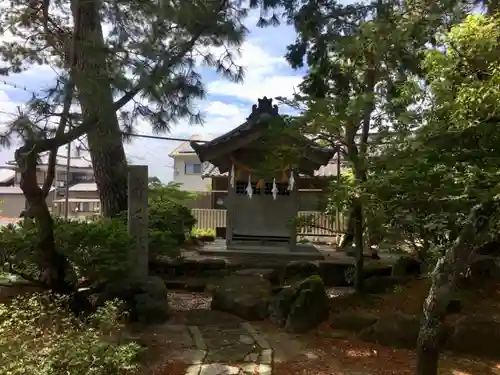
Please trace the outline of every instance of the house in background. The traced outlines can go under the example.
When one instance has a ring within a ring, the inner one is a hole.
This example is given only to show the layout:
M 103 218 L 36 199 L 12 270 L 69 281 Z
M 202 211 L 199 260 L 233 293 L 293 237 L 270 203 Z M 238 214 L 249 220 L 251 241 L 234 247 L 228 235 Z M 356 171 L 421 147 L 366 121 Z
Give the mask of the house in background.
M 168 155 L 174 160 L 173 171 L 173 182 L 179 183 L 183 190 L 195 192 L 205 192 L 210 191 L 211 183 L 209 179 L 202 179 L 202 173 L 203 167 L 197 155 L 191 146 L 189 141 L 208 141 L 214 138 L 213 136 L 208 136 L 192 135 L 189 140 L 182 143 Z
M 189 203 L 191 208 L 212 208 L 213 204 L 212 193 L 213 193 L 211 179 L 202 177 L 202 172 L 207 168 L 208 164 L 202 164 L 200 160 L 190 144 L 190 141 L 208 141 L 216 137 L 208 135 L 192 135 L 190 139 L 182 143 L 168 155 L 174 160 L 173 169 L 173 177 L 172 181 L 179 184 L 182 190 L 197 193 L 198 198 Z
M 47 204 L 55 216 L 64 216 L 66 199 L 65 200 L 66 183 L 69 187 L 68 201 L 69 205 L 68 216 L 73 217 L 84 217 L 93 216 L 100 213 L 100 202 L 97 187 L 95 183 L 93 169 L 89 157 L 76 148 L 75 152 L 70 158 L 70 167 L 68 179 L 66 175 L 67 167 L 67 155 L 57 155 L 55 175 L 53 185 L 47 197 Z M 2 203 L 0 207 L 0 216 L 15 218 L 19 217 L 26 205 L 24 196 L 19 186 L 21 174 L 15 161 L 10 161 L 6 167 L 0 167 L 0 199 Z M 37 167 L 37 181 L 42 184 L 46 177 L 48 168 L 48 153 L 41 155 L 40 161 Z

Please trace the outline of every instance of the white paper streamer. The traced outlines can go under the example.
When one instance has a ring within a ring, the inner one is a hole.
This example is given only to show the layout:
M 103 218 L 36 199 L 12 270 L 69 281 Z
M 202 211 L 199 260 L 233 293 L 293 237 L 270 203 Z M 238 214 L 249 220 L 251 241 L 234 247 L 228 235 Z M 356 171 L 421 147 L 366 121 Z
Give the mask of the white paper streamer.
M 252 200 L 253 192 L 251 181 L 251 175 L 249 174 L 248 178 L 248 182 L 246 190 L 247 194 L 250 200 L 251 198 Z
M 274 177 L 273 182 L 272 195 L 274 200 L 276 200 L 278 193 L 278 189 L 277 187 L 275 178 Z
M 234 164 L 233 164 L 231 169 L 231 173 L 230 186 L 233 187 L 234 187 L 235 183 L 235 171 Z
M 288 183 L 288 189 L 289 191 L 293 191 L 294 186 L 295 182 L 293 170 L 291 170 L 290 177 Z

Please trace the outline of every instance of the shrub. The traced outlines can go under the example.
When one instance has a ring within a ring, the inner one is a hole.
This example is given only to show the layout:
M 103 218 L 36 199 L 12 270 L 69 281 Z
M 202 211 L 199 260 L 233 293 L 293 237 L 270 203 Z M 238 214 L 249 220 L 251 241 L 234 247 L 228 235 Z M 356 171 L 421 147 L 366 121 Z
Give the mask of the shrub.
M 215 229 L 208 229 L 194 228 L 191 233 L 191 237 L 206 241 L 209 240 L 213 241 L 216 237 L 216 233 Z
M 62 374 L 81 375 L 110 375 L 119 374 L 135 369 L 141 348 L 138 344 L 131 342 L 119 342 L 118 338 L 123 328 L 118 319 L 118 309 L 116 304 L 109 303 L 84 322 L 78 320 L 65 309 L 67 301 L 63 298 L 55 298 L 46 294 L 35 294 L 30 297 L 17 298 L 8 304 L 0 304 L 0 374 L 19 375 L 58 375 Z
M 179 188 L 179 184 L 171 183 L 164 185 L 160 183 L 150 184 L 149 193 L 148 221 L 149 231 L 149 252 L 152 259 L 160 256 L 180 256 L 180 247 L 185 241 L 187 235 L 189 235 L 196 222 L 196 220 L 187 206 L 186 202 L 196 197 L 190 192 L 183 191 Z M 126 223 L 127 221 L 127 211 L 121 213 L 121 220 Z
M 90 223 L 69 220 L 55 219 L 54 224 L 54 232 L 56 247 L 61 253 L 65 255 L 74 267 L 78 277 L 84 276 L 92 283 L 98 283 L 123 277 L 129 271 L 129 253 L 132 242 L 125 225 L 122 221 L 104 219 Z M 22 226 L 9 225 L 0 229 L 0 254 L 3 263 L 8 262 L 12 264 L 19 270 L 33 277 L 37 278 L 36 254 L 37 228 L 26 228 Z
M 150 201 L 149 212 L 149 225 L 151 237 L 153 241 L 151 248 L 152 252 L 163 252 L 157 246 L 161 243 L 158 239 L 158 232 L 162 232 L 169 237 L 169 241 L 165 245 L 167 248 L 173 246 L 179 247 L 186 240 L 186 235 L 190 233 L 196 222 L 189 208 L 182 204 L 171 200 L 167 198 L 155 199 Z

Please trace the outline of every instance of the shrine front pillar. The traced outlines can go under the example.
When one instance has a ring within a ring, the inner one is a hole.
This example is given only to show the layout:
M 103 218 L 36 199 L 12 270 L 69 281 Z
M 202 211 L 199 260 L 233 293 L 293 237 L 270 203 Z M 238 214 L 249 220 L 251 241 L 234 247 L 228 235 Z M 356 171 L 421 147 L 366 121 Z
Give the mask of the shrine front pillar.
M 228 193 L 226 201 L 226 247 L 230 248 L 232 244 L 233 230 L 233 225 L 235 210 L 236 209 L 235 204 L 236 185 L 235 180 L 235 171 L 233 166 L 229 171 L 228 180 L 229 178 L 228 185 Z
M 290 223 L 290 237 L 289 241 L 290 251 L 295 250 L 297 243 L 297 229 L 296 220 L 298 212 L 299 201 L 298 200 L 299 197 L 298 192 L 298 179 L 299 181 L 298 174 L 295 178 L 295 183 L 291 187 L 289 199 L 292 201 L 293 207 L 294 217 L 291 218 Z

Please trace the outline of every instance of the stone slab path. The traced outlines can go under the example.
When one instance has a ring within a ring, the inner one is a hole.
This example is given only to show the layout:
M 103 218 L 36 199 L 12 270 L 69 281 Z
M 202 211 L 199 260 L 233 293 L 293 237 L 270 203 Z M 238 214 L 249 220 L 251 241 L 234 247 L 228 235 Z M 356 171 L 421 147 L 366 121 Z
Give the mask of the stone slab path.
M 231 315 L 209 310 L 194 310 L 186 313 L 186 327 L 195 346 L 196 354 L 191 360 L 191 364 L 187 370 L 186 375 L 272 375 L 273 350 L 269 344 L 250 323 Z
M 210 310 L 200 309 L 183 312 L 183 321 L 178 324 L 166 324 L 157 328 L 156 333 L 167 338 L 172 348 L 168 353 L 168 359 L 188 364 L 186 375 L 272 375 L 272 366 L 274 362 L 284 362 L 305 354 L 305 350 L 300 341 L 293 336 L 283 332 L 275 333 L 264 333 L 258 327 L 235 316 L 221 312 Z

